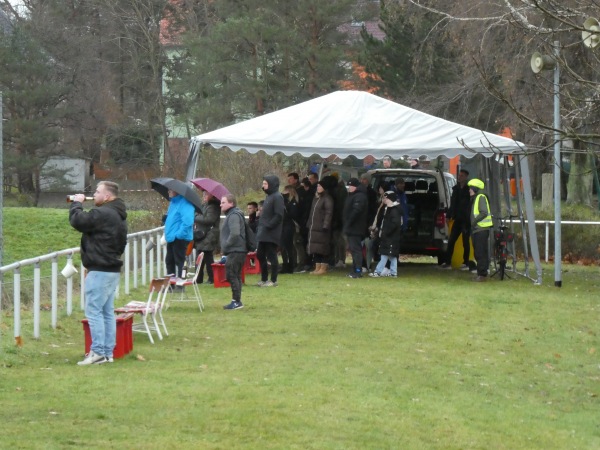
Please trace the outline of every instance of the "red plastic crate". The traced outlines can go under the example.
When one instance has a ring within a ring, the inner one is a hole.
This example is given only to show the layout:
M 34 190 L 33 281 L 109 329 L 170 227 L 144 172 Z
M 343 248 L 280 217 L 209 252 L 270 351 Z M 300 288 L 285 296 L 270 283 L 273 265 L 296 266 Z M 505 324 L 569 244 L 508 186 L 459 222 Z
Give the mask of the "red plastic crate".
M 256 256 L 256 252 L 251 252 L 247 254 L 245 263 L 244 268 L 245 273 L 250 274 L 260 274 L 261 270 L 260 269 L 260 264 Z
M 122 358 L 133 350 L 133 335 L 132 331 L 133 319 L 133 313 L 128 313 L 126 314 L 121 314 L 116 317 L 116 345 L 113 352 L 113 358 Z M 82 320 L 85 339 L 85 354 L 89 353 L 91 345 L 91 335 L 87 318 Z
M 225 269 L 225 265 L 217 263 L 212 263 L 214 287 L 217 288 L 226 287 L 230 287 L 230 283 L 226 280 Z M 242 282 L 245 283 L 245 272 L 242 268 Z

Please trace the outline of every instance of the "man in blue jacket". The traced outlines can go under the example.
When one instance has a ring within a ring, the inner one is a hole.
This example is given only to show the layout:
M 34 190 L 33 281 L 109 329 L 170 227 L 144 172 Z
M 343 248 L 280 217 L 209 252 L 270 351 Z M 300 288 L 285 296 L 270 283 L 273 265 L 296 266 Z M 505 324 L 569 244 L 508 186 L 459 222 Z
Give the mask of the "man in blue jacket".
M 186 252 L 189 242 L 193 240 L 193 228 L 195 213 L 195 208 L 193 204 L 175 191 L 169 190 L 170 203 L 165 223 L 165 238 L 167 245 L 165 260 L 167 273 L 180 278 L 186 257 Z

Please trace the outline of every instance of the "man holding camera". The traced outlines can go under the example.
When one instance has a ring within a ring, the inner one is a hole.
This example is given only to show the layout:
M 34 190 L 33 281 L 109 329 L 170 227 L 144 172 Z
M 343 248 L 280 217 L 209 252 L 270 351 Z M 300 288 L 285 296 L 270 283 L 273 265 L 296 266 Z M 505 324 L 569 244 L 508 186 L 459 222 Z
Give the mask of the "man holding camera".
M 85 213 L 82 203 L 86 199 L 83 194 L 75 194 L 68 214 L 71 226 L 82 233 L 81 244 L 81 260 L 88 273 L 85 280 L 85 314 L 89 324 L 92 343 L 88 354 L 78 365 L 102 364 L 113 361 L 113 352 L 116 342 L 116 324 L 114 312 L 114 300 L 116 289 L 119 283 L 122 264 L 121 257 L 127 243 L 127 214 L 125 204 L 118 196 L 118 185 L 110 181 L 103 181 L 98 184 L 93 197 L 95 207 Z

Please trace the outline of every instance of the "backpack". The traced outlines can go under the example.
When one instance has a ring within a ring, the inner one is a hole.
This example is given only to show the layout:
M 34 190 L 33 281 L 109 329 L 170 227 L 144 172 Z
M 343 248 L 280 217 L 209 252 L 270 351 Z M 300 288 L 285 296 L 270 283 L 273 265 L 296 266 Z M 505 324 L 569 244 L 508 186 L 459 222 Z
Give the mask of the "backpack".
M 248 253 L 256 251 L 257 245 L 256 236 L 254 232 L 250 227 L 249 223 L 246 221 L 244 216 L 241 213 L 240 215 L 242 218 L 244 225 L 244 237 L 246 244 L 246 250 Z

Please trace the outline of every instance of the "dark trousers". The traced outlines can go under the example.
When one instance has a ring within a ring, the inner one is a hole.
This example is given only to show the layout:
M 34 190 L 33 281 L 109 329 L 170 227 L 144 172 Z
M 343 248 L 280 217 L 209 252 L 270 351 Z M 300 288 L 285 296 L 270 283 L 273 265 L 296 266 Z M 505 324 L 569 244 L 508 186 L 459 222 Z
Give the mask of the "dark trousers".
M 209 282 L 213 282 L 213 272 L 212 265 L 214 262 L 214 256 L 212 251 L 205 250 L 203 259 L 201 265 L 199 274 L 197 282 L 202 284 L 204 277 L 204 270 L 206 267 L 207 279 Z
M 445 262 L 448 264 L 451 264 L 452 256 L 454 252 L 455 245 L 460 235 L 462 235 L 463 247 L 463 263 L 469 266 L 470 252 L 470 246 L 469 242 L 470 234 L 470 226 L 461 221 L 457 221 L 455 220 L 451 230 L 450 236 L 449 238 Z
M 246 258 L 246 253 L 228 253 L 225 264 L 225 272 L 226 280 L 231 284 L 232 300 L 239 302 L 241 302 L 242 280 L 242 271 Z
M 489 248 L 489 243 L 490 229 L 485 229 L 483 230 L 472 233 L 472 238 L 474 250 L 474 254 L 477 264 L 477 274 L 480 276 L 487 276 L 490 263 Z
M 296 257 L 296 252 L 294 244 L 294 239 L 295 227 L 292 222 L 292 224 L 283 224 L 281 243 L 281 252 L 283 264 L 283 270 L 287 271 L 288 273 L 292 273 L 295 267 Z
M 173 274 L 176 276 L 181 276 L 182 271 L 186 258 L 186 253 L 189 241 L 181 240 L 177 239 L 172 242 L 168 242 L 166 251 L 165 262 L 167 274 Z
M 348 248 L 351 254 L 352 258 L 353 267 L 353 271 L 356 272 L 362 271 L 363 252 L 362 251 L 362 240 L 361 236 L 356 235 L 346 235 L 347 242 L 348 244 Z
M 257 250 L 257 260 L 259 261 L 261 269 L 261 280 L 264 282 L 268 281 L 268 268 L 267 259 L 271 264 L 271 282 L 277 282 L 278 271 L 277 244 L 269 242 L 259 242 Z

